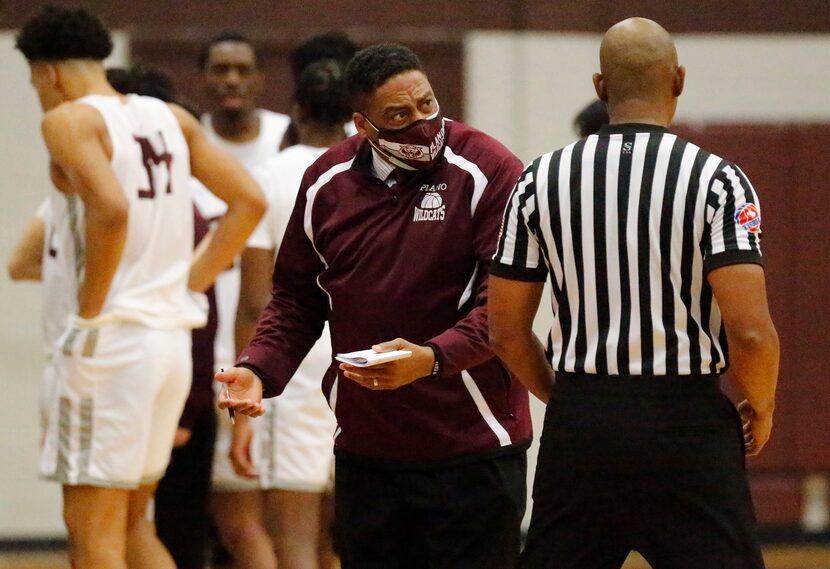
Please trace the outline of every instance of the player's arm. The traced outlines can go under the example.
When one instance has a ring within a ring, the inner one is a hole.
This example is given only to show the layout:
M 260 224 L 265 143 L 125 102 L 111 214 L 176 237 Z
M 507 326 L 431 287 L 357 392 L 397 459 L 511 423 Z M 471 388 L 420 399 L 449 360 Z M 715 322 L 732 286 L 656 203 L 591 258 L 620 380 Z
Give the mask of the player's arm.
M 272 281 L 276 250 L 283 235 L 276 235 L 278 227 L 283 227 L 280 216 L 284 215 L 281 204 L 277 201 L 280 193 L 272 187 L 274 182 L 273 173 L 270 168 L 263 167 L 253 172 L 253 177 L 266 194 L 268 202 L 268 210 L 248 240 L 247 245 L 240 258 L 240 292 L 235 325 L 235 344 L 239 350 L 248 345 L 254 336 L 260 316 L 271 299 Z
M 743 392 L 751 409 L 745 418 L 751 422 L 753 439 L 747 446 L 750 454 L 757 454 L 768 440 L 771 432 L 779 365 L 779 340 L 769 312 L 763 268 L 755 264 L 735 264 L 714 269 L 708 275 L 708 280 L 720 308 L 727 336 L 731 373 Z
M 8 263 L 8 272 L 11 280 L 42 280 L 42 261 L 46 227 L 45 221 L 37 216 L 33 216 L 27 223 L 19 240 L 13 250 Z
M 98 111 L 86 105 L 67 103 L 45 114 L 42 125 L 43 137 L 50 155 L 53 169 L 58 170 L 66 181 L 71 192 L 77 194 L 83 202 L 85 214 L 85 275 L 79 291 L 79 317 L 92 318 L 98 315 L 102 309 L 122 255 L 127 233 L 129 203 L 120 184 L 111 167 L 108 151 L 105 147 L 106 127 L 103 118 Z
M 189 286 L 192 290 L 204 291 L 211 285 L 219 273 L 226 269 L 240 252 L 265 211 L 266 205 L 265 198 L 255 181 L 233 157 L 209 142 L 197 120 L 191 115 L 176 105 L 171 105 L 189 145 L 192 174 L 228 206 L 227 212 L 220 221 L 208 246 L 195 257 L 190 273 Z
M 248 246 L 242 253 L 240 267 L 240 293 L 235 326 L 235 338 L 236 346 L 241 347 L 247 346 L 254 336 L 259 317 L 271 299 L 271 283 L 275 257 L 273 249 L 262 249 Z
M 489 281 L 489 334 L 491 347 L 512 374 L 532 393 L 544 403 L 548 402 L 555 375 L 546 359 L 544 348 L 532 328 L 539 305 L 545 282 L 512 280 L 491 275 Z

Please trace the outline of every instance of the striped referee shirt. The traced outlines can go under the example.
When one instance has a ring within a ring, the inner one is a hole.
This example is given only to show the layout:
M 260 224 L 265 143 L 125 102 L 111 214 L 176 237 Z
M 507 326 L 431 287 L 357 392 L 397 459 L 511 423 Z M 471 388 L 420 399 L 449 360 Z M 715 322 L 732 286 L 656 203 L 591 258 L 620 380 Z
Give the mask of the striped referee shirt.
M 514 280 L 545 281 L 550 273 L 554 319 L 550 335 L 553 369 L 560 372 L 612 375 L 669 375 L 718 374 L 727 366 L 727 346 L 719 309 L 705 275 L 714 268 L 737 263 L 761 263 L 759 201 L 750 181 L 738 167 L 656 126 L 636 124 L 607 125 L 597 134 L 536 159 L 523 171 L 508 203 L 491 274 Z

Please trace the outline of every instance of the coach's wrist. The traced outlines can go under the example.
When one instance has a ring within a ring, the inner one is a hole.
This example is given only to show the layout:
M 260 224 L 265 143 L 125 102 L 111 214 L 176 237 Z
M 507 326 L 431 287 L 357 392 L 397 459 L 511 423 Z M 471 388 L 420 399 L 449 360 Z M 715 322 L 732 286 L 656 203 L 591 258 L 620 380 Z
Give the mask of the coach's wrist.
M 442 363 L 440 350 L 434 344 L 430 343 L 426 343 L 425 346 L 430 350 L 432 357 L 430 368 L 428 373 L 428 377 L 437 377 L 441 374 Z

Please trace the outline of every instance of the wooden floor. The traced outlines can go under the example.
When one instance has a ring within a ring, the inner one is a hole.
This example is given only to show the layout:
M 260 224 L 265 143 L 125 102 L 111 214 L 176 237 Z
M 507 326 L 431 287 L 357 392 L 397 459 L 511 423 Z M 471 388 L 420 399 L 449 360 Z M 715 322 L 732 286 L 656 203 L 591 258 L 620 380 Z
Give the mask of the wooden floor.
M 802 546 L 798 547 L 769 547 L 764 549 L 764 555 L 767 565 L 767 569 L 830 569 L 830 546 Z M 69 567 L 68 559 L 65 553 L 0 553 L 0 569 L 65 569 Z M 631 554 L 622 569 L 649 569 L 650 567 L 639 555 Z

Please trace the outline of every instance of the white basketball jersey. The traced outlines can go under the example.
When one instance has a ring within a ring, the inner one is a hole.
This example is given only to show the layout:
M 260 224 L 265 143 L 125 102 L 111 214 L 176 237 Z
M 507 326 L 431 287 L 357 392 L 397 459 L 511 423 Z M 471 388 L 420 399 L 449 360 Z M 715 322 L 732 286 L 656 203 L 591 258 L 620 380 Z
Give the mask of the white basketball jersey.
M 213 128 L 211 116 L 205 113 L 202 118 L 202 123 L 209 140 L 231 154 L 249 171 L 278 154 L 280 145 L 291 119 L 286 115 L 258 108 L 257 113 L 260 120 L 260 132 L 256 139 L 242 143 L 230 142 L 218 135 Z M 218 326 L 215 344 L 215 365 L 217 369 L 231 367 L 235 362 L 236 353 L 234 335 L 234 328 L 240 289 L 240 274 L 238 260 L 233 266 L 218 276 L 214 287 L 217 304 Z M 227 209 L 226 204 L 203 187 L 193 195 L 201 214 L 212 223 L 223 216 Z
M 248 247 L 266 249 L 278 249 L 290 218 L 303 176 L 307 168 L 329 149 L 298 144 L 288 148 L 253 171 L 253 175 L 265 194 L 268 204 L 267 212 L 248 241 Z
M 211 115 L 206 114 L 201 117 L 203 125 L 210 141 L 227 151 L 237 159 L 249 171 L 277 154 L 286 131 L 290 123 L 290 116 L 263 109 L 256 109 L 256 113 L 260 122 L 260 128 L 258 136 L 251 141 L 240 143 L 228 141 L 217 134 L 213 127 Z
M 165 103 L 153 98 L 130 95 L 125 100 L 112 96 L 90 95 L 76 101 L 92 106 L 100 112 L 106 123 L 112 147 L 111 166 L 129 203 L 127 236 L 121 260 L 98 320 L 102 322 L 130 322 L 161 329 L 200 327 L 206 322 L 205 297 L 188 292 L 187 284 L 193 252 L 193 209 L 189 187 L 190 171 L 188 146 L 176 118 Z M 50 208 L 46 237 L 44 264 L 44 283 L 47 295 L 61 295 L 72 313 L 77 313 L 77 296 L 85 274 L 85 231 L 83 202 L 78 196 L 53 190 L 49 196 Z

